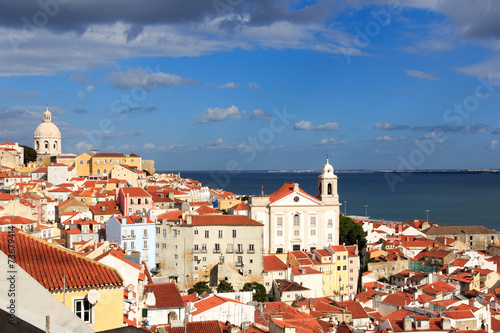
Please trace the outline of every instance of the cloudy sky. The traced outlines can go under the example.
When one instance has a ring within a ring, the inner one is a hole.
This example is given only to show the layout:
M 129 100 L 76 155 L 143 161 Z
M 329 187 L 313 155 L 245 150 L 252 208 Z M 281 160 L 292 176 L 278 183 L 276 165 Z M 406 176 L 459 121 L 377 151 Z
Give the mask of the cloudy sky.
M 0 140 L 33 145 L 33 133 L 48 105 L 63 136 L 63 152 L 76 154 L 93 149 L 105 152 L 135 153 L 155 160 L 158 170 L 285 169 L 320 169 L 327 154 L 336 169 L 387 169 L 500 168 L 500 5 L 499 1 L 431 0 L 350 1 L 204 0 L 107 0 L 19 0 L 4 2 L 0 14 Z

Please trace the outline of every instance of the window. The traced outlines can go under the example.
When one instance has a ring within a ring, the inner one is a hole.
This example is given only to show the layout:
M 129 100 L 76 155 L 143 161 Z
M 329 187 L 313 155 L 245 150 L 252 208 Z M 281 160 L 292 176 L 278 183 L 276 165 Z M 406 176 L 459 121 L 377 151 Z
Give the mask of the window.
M 214 252 L 219 253 L 220 251 L 220 244 L 216 243 L 214 248 Z
M 144 240 L 143 249 L 146 250 L 148 249 L 148 244 L 147 240 Z
M 178 259 L 178 254 L 175 254 L 174 257 L 174 259 Z
M 96 159 L 96 164 L 100 165 L 98 164 L 100 164 L 100 159 Z
M 144 199 L 146 206 L 148 203 L 148 198 L 146 198 Z
M 158 243 L 156 243 L 156 248 L 160 248 L 160 244 Z
M 276 253 L 283 253 L 283 248 L 277 248 L 276 251 Z
M 300 251 L 300 245 L 293 245 L 293 251 Z
M 117 159 L 116 162 L 116 164 L 120 164 L 120 159 Z
M 237 237 L 237 230 L 233 229 L 232 232 L 232 237 L 235 238 Z
M 337 260 L 339 261 L 341 257 L 339 256 L 337 256 Z
M 209 230 L 205 230 L 205 238 L 209 238 Z
M 160 234 L 160 227 L 156 227 L 156 234 Z
M 316 234 L 316 230 L 312 230 L 310 231 L 311 235 L 311 236 L 315 236 Z
M 333 220 L 332 219 L 328 219 L 327 227 L 333 227 Z
M 132 241 L 130 243 L 130 248 L 131 250 L 135 250 L 135 243 L 136 242 Z
M 166 249 L 166 243 L 162 243 L 162 249 Z
M 103 164 L 107 164 L 107 159 L 103 159 Z
M 283 236 L 283 230 L 277 230 L 277 236 Z
M 254 248 L 254 244 L 249 244 L 249 251 L 250 253 L 254 253 L 255 252 Z
M 107 169 L 104 169 L 103 172 L 103 174 L 106 174 L 107 173 Z
M 132 199 L 130 199 L 130 204 L 133 205 L 134 204 L 134 200 Z
M 82 300 L 75 300 L 74 303 L 74 313 L 81 319 L 86 323 L 90 323 L 92 322 L 92 318 L 91 313 L 92 315 L 92 309 L 91 305 L 88 300 L 84 299 L 80 299 Z
M 163 231 L 163 237 L 166 237 L 167 235 L 167 231 L 165 228 Z
M 353 260 L 350 260 L 350 264 L 353 264 Z
M 470 236 L 470 240 L 472 241 L 473 240 L 473 236 Z
M 350 269 L 350 273 L 353 273 L 353 269 Z
M 131 230 L 131 232 L 130 235 L 131 233 L 131 238 L 135 238 L 135 230 Z
M 277 217 L 277 227 L 280 228 L 283 226 L 283 218 L 281 217 Z
M 300 236 L 300 230 L 294 230 L 294 236 Z
M 243 251 L 243 244 L 237 244 L 237 253 L 242 253 Z
M 331 274 L 331 266 L 327 266 L 327 274 Z
M 346 260 L 346 255 L 344 255 L 343 258 L 343 260 Z
M 340 271 L 341 270 L 341 266 L 337 266 L 337 271 Z
M 203 252 L 207 252 L 206 245 L 207 244 L 202 244 L 202 248 L 201 251 Z
M 126 250 L 127 250 L 127 242 L 123 242 L 123 249 Z
M 295 214 L 293 218 L 293 227 L 300 227 L 300 216 L 297 214 Z
M 194 229 L 194 235 L 198 235 L 199 234 L 198 229 Z
M 148 238 L 148 231 L 149 230 L 145 229 L 143 231 L 143 238 Z
M 223 238 L 223 230 L 218 230 L 218 238 Z
M 332 234 L 328 234 L 328 242 L 331 242 L 332 240 L 333 239 Z
M 80 165 L 83 165 L 83 160 L 80 160 Z
M 113 164 L 113 159 L 110 159 L 109 162 L 111 164 Z
M 194 246 L 193 250 L 196 252 L 200 251 L 199 250 L 199 245 L 198 244 L 194 244 Z
M 228 244 L 227 248 L 227 252 L 229 253 L 233 253 L 233 244 Z
M 343 268 L 344 272 L 345 271 L 347 270 L 347 266 L 344 265 Z
M 311 217 L 310 222 L 312 228 L 316 227 L 316 217 Z

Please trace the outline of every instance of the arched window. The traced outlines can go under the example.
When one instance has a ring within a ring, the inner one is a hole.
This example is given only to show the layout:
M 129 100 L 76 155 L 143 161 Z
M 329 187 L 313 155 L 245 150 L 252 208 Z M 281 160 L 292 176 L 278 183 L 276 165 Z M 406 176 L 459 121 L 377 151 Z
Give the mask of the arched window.
M 103 174 L 106 174 L 107 172 L 107 170 L 105 168 L 103 171 Z
M 100 169 L 97 169 L 97 173 L 99 176 L 100 173 Z
M 48 141 L 46 141 L 45 140 L 44 145 L 47 150 L 49 148 L 49 144 Z
M 293 226 L 296 227 L 300 227 L 300 216 L 297 214 L 295 214 L 293 218 Z
M 38 141 L 36 141 L 36 150 L 39 150 L 40 148 L 40 142 Z
M 331 195 L 332 193 L 332 184 L 330 183 L 328 183 L 328 188 L 327 189 L 328 195 Z

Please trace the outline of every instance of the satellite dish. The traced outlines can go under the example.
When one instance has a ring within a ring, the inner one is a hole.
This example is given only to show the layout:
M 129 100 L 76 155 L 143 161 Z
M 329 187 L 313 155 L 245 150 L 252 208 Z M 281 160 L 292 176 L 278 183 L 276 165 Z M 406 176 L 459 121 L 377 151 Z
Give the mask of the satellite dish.
M 98 291 L 96 290 L 91 290 L 87 295 L 87 300 L 93 305 L 95 305 L 100 299 L 100 295 Z

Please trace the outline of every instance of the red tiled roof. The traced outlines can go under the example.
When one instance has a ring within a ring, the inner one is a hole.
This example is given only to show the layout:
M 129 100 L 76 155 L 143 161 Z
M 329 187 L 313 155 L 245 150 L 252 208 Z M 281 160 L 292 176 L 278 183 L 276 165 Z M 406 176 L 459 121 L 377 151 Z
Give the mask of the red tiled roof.
M 222 214 L 224 213 L 220 211 L 207 206 L 202 206 L 195 210 L 198 214 Z
M 360 303 L 352 300 L 348 300 L 348 301 L 337 302 L 337 304 L 341 306 L 346 308 L 352 313 L 352 317 L 353 319 L 362 318 L 368 318 L 368 315 L 364 308 L 362 307 Z
M 0 201 L 3 201 L 12 200 L 18 197 L 15 196 L 7 193 L 5 193 L 0 191 Z
M 51 192 L 73 192 L 73 191 L 63 186 L 64 187 L 59 187 L 55 189 L 48 191 Z
M 184 308 L 184 302 L 177 288 L 174 283 L 156 283 L 154 284 L 149 284 L 144 287 L 145 294 L 151 291 L 154 295 L 157 303 L 149 308 Z
M 265 272 L 272 271 L 279 271 L 286 270 L 287 266 L 284 262 L 274 255 L 267 255 L 263 257 L 264 263 L 263 267 Z
M 180 210 L 179 211 L 175 211 L 167 212 L 162 214 L 157 217 L 158 220 L 166 220 L 177 221 L 182 219 L 182 214 L 186 211 Z
M 165 328 L 167 333 L 201 333 L 199 332 L 206 333 L 222 333 L 228 330 L 223 330 L 224 325 L 222 322 L 214 321 L 199 321 L 197 322 L 188 322 L 186 327 L 183 326 L 175 327 L 166 326 Z
M 122 153 L 97 153 L 92 156 L 93 157 L 123 157 L 126 156 Z
M 192 215 L 192 225 L 235 225 L 258 226 L 263 226 L 263 224 L 249 218 L 249 217 L 241 215 Z
M 22 232 L 15 233 L 16 247 L 16 253 L 15 260 L 17 264 L 47 289 L 52 292 L 58 292 L 63 290 L 64 283 L 66 290 L 74 290 L 100 288 L 119 286 L 123 286 L 123 280 L 117 271 L 78 254 L 68 250 L 26 234 Z M 0 232 L 0 250 L 8 254 L 8 238 L 9 236 L 7 232 Z M 63 282 L 63 273 L 65 276 L 65 281 Z
M 244 211 L 248 210 L 248 207 L 246 203 L 242 202 L 240 203 L 235 205 L 229 208 L 236 211 Z
M 19 216 L 11 216 L 13 217 L 7 216 L 3 216 L 1 217 L 0 218 L 0 225 L 19 224 L 28 224 L 37 223 L 36 221 Z
M 240 302 L 227 298 L 216 295 L 215 295 L 208 297 L 193 304 L 194 306 L 197 310 L 196 310 L 191 313 L 192 315 L 196 315 L 201 313 L 218 306 L 227 302 L 230 302 L 240 304 L 245 304 Z
M 194 302 L 198 301 L 198 298 L 193 294 L 190 294 L 182 296 L 182 300 L 185 302 L 183 303 Z
M 139 187 L 124 187 L 119 190 L 123 192 L 126 197 L 127 193 L 130 197 L 151 197 L 151 194 L 150 194 L 143 189 Z
M 404 306 L 408 305 L 413 301 L 412 294 L 407 293 L 403 292 L 398 292 L 396 293 L 390 294 L 383 298 L 382 302 L 400 306 Z
M 439 281 L 423 286 L 421 289 L 430 294 L 436 294 L 440 292 L 444 292 L 448 293 L 453 291 L 456 289 L 455 288 L 447 283 L 440 280 Z
M 322 272 L 318 270 L 314 269 L 310 267 L 304 266 L 306 267 L 296 267 L 292 268 L 292 271 L 293 275 L 301 275 L 318 274 L 322 274 Z M 300 270 L 304 270 L 305 271 L 304 273 Z
M 270 203 L 272 203 L 292 193 L 293 193 L 294 187 L 294 183 L 292 182 L 288 182 L 284 184 L 281 187 L 271 194 L 269 195 L 269 199 Z M 299 187 L 298 191 L 303 194 L 307 196 L 315 201 L 318 201 L 318 199 L 310 195 Z

